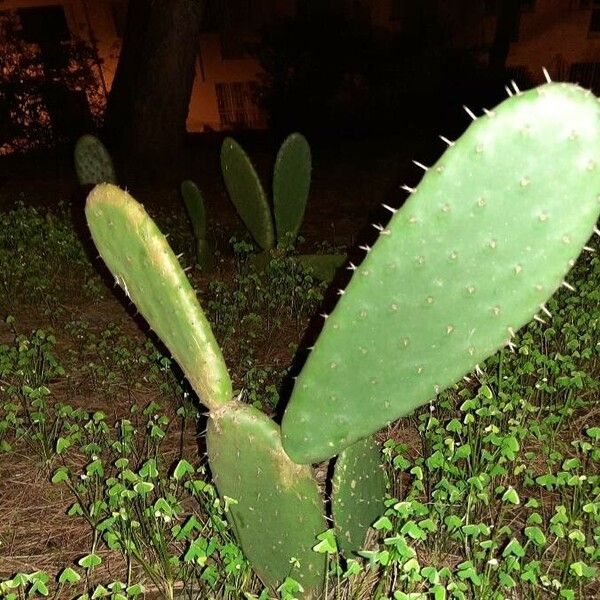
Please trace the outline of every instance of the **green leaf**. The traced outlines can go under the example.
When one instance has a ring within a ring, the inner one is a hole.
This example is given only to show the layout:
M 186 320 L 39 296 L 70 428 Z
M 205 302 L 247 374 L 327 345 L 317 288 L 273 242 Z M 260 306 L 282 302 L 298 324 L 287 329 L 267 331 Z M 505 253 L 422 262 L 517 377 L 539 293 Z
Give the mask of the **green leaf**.
M 314 551 L 319 553 L 336 554 L 338 551 L 334 530 L 330 529 L 318 535 L 317 539 L 321 541 L 313 547 Z
M 78 560 L 78 564 L 83 568 L 87 569 L 91 569 L 96 567 L 100 565 L 102 561 L 101 557 L 93 553 L 91 553 Z
M 586 431 L 586 435 L 592 439 L 598 441 L 600 441 L 600 427 L 591 427 L 593 428 L 588 428 Z
M 385 516 L 381 516 L 373 525 L 373 528 L 379 531 L 390 531 L 394 528 L 389 518 Z
M 514 488 L 510 487 L 505 491 L 502 497 L 503 501 L 511 504 L 516 505 L 520 504 L 520 500 L 518 494 Z
M 78 582 L 82 577 L 73 569 L 69 567 L 65 567 L 60 574 L 58 580 L 59 584 L 73 584 Z
M 145 495 L 151 492 L 154 488 L 154 484 L 153 484 L 149 482 L 139 482 L 134 485 L 134 488 L 135 492 L 141 495 Z
M 173 472 L 173 477 L 177 482 L 187 475 L 192 475 L 195 471 L 194 467 L 187 461 L 187 460 L 183 459 L 178 462 Z
M 530 527 L 526 527 L 524 531 L 527 538 L 533 541 L 533 543 L 539 547 L 543 547 L 546 543 L 546 538 L 544 534 L 540 528 L 536 526 L 532 526 Z
M 156 461 L 155 459 L 148 459 L 143 465 L 140 469 L 139 472 L 140 477 L 144 478 L 144 479 L 148 478 L 153 479 L 158 476 L 158 471 Z
M 72 444 L 71 440 L 68 438 L 59 437 L 56 443 L 56 454 L 60 454 L 70 447 Z
M 69 472 L 67 468 L 61 465 L 55 472 L 51 480 L 52 484 L 58 484 L 69 480 Z
M 514 538 L 512 538 L 505 548 L 503 552 L 502 556 L 505 557 L 512 555 L 519 557 L 523 557 L 525 553 L 523 548 L 519 542 L 519 541 Z

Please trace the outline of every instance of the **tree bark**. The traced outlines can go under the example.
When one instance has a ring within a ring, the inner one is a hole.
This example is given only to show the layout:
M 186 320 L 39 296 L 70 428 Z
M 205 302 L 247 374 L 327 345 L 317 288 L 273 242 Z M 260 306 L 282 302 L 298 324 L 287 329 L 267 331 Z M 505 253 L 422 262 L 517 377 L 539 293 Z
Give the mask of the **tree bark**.
M 160 169 L 179 158 L 183 149 L 186 131 L 186 122 L 194 78 L 199 36 L 202 4 L 201 0 L 130 0 L 122 49 L 106 112 L 105 133 L 107 141 L 116 153 L 120 163 L 129 171 Z

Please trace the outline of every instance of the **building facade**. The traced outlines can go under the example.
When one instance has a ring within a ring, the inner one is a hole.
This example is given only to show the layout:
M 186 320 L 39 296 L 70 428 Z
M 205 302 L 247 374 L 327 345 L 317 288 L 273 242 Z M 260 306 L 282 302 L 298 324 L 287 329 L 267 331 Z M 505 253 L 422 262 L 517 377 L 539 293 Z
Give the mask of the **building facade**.
M 276 18 L 289 17 L 327 4 L 351 18 L 367 20 L 371 27 L 391 33 L 408 32 L 418 20 L 427 19 L 427 10 L 436 11 L 437 18 L 448 22 L 454 45 L 478 51 L 484 60 L 494 40 L 499 0 L 471 1 L 458 0 L 450 4 L 442 0 L 429 0 L 419 3 L 403 0 L 206 0 L 213 16 L 200 38 L 195 80 L 188 118 L 188 129 L 195 132 L 243 127 L 258 128 L 266 124 L 265 116 L 255 102 L 254 86 L 261 74 L 260 64 L 248 52 L 248 45 L 258 41 L 261 28 Z M 543 66 L 547 68 L 554 79 L 571 80 L 600 91 L 600 0 L 521 0 L 521 8 L 507 63 L 518 81 L 536 83 L 541 81 Z M 43 35 L 74 36 L 85 40 L 95 48 L 99 59 L 96 68 L 105 94 L 110 89 L 117 63 L 126 16 L 127 0 L 0 0 L 0 11 L 16 11 L 32 33 L 43 28 Z

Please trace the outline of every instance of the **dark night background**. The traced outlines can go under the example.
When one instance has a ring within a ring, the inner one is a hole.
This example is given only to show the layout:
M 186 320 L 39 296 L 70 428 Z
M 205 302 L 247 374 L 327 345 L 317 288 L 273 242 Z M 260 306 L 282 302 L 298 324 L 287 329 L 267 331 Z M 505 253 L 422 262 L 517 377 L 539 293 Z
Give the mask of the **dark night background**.
M 43 157 L 54 158 L 69 152 L 75 139 L 84 132 L 98 132 L 115 154 L 123 178 L 136 176 L 143 181 L 160 172 L 161 180 L 177 180 L 185 173 L 173 172 L 173 158 L 180 168 L 193 168 L 195 154 L 210 160 L 221 131 L 232 131 L 260 147 L 275 144 L 285 133 L 298 129 L 323 148 L 372 141 L 375 145 L 431 143 L 437 133 L 455 136 L 465 125 L 461 104 L 472 105 L 475 110 L 498 103 L 511 79 L 524 88 L 541 82 L 543 65 L 554 79 L 570 80 L 595 89 L 600 53 L 600 4 L 591 0 L 468 0 L 415 2 L 399 0 L 197 0 L 78 1 L 61 4 L 12 0 L 2 3 L 0 17 L 2 52 L 0 56 L 0 154 L 11 155 L 44 149 Z M 10 179 L 10 168 L 2 167 L 3 180 Z

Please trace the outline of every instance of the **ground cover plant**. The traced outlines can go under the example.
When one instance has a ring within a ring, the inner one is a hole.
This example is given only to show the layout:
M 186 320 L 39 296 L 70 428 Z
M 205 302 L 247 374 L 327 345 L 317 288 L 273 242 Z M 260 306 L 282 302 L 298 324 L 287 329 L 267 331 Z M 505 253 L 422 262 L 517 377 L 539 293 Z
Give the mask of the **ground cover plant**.
M 511 345 L 484 362 L 465 380 L 441 393 L 439 399 L 381 433 L 389 485 L 386 503 L 359 555 L 348 557 L 343 541 L 329 528 L 315 540 L 315 552 L 328 557 L 327 595 L 340 598 L 589 598 L 599 593 L 595 565 L 599 558 L 598 473 L 598 336 L 600 264 L 591 252 L 574 269 L 559 294 L 544 305 L 549 312 L 510 339 Z M 105 323 L 95 332 L 85 320 L 71 320 L 56 339 L 44 332 L 24 336 L 19 333 L 20 316 L 5 336 L 1 378 L 7 400 L 2 417 L 3 468 L 13 485 L 17 477 L 4 467 L 24 453 L 23 448 L 55 448 L 55 452 L 32 451 L 38 459 L 30 469 L 67 497 L 72 522 L 83 522 L 90 530 L 78 554 L 57 568 L 37 570 L 32 561 L 26 569 L 3 571 L 2 594 L 121 597 L 155 594 L 170 597 L 183 592 L 190 597 L 298 597 L 298 583 L 286 578 L 276 591 L 262 591 L 226 521 L 237 501 L 233 495 L 218 499 L 208 470 L 192 441 L 197 409 L 187 401 L 190 391 L 161 346 L 127 329 Z M 244 400 L 271 412 L 294 349 L 281 347 L 278 365 L 269 347 L 286 327 L 286 345 L 299 343 L 308 316 L 316 311 L 323 289 L 286 258 L 274 263 L 265 279 L 245 270 L 243 259 L 229 278 L 207 282 L 189 270 L 188 277 L 199 288 L 208 319 L 223 350 L 236 389 Z M 72 409 L 52 398 L 75 373 L 106 394 L 109 407 L 122 403 L 121 414 L 109 417 L 106 410 L 90 410 L 89 397 L 72 396 Z M 0 531 L 0 552 L 11 558 L 11 527 Z M 72 275 L 81 282 L 86 279 L 89 265 Z M 59 244 L 48 255 L 60 254 Z M 69 341 L 61 351 L 61 337 Z M 97 283 L 105 296 L 111 293 Z

